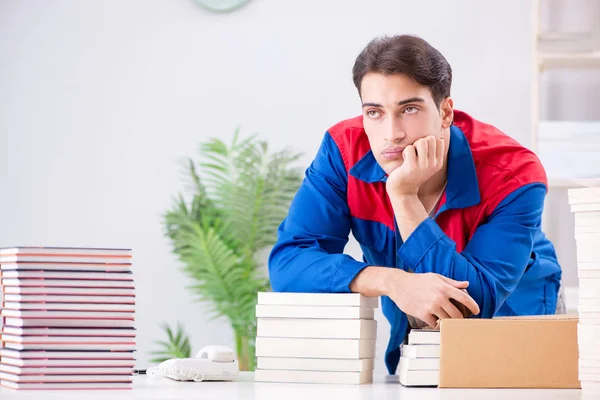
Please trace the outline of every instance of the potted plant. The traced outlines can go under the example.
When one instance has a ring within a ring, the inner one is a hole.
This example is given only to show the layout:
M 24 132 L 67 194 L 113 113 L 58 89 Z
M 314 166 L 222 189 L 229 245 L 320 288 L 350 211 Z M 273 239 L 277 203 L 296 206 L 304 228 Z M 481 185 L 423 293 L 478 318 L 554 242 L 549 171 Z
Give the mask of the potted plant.
M 172 206 L 164 215 L 165 232 L 192 283 L 189 287 L 200 300 L 208 304 L 215 317 L 224 317 L 228 319 L 235 336 L 236 350 L 241 370 L 253 370 L 255 361 L 254 348 L 256 333 L 255 309 L 258 292 L 270 290 L 269 278 L 259 254 L 275 243 L 278 227 L 287 214 L 288 207 L 300 184 L 302 177 L 302 170 L 292 166 L 300 155 L 287 150 L 269 153 L 267 142 L 252 136 L 242 139 L 237 129 L 229 146 L 215 137 L 201 144 L 199 161 L 186 160 L 186 176 L 190 190 L 186 193 L 179 193 Z

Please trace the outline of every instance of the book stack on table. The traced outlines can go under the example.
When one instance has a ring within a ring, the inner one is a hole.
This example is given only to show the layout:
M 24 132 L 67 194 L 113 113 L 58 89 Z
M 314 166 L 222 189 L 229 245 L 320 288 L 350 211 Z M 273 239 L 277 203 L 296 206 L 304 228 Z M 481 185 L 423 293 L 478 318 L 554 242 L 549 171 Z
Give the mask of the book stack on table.
M 437 386 L 439 382 L 440 350 L 440 330 L 413 329 L 409 332 L 408 339 L 402 346 L 399 367 L 399 377 L 400 383 L 406 386 Z
M 373 377 L 377 324 L 374 318 L 374 310 L 378 305 L 378 297 L 369 298 L 358 294 L 270 293 L 259 293 L 256 310 L 257 324 L 256 352 L 257 362 L 255 377 L 256 382 L 320 383 L 360 384 L 373 382 Z
M 135 361 L 136 333 L 134 325 L 135 303 L 134 281 L 131 269 L 131 249 L 13 247 L 0 250 L 0 273 L 2 294 L 0 352 L 0 386 L 16 389 L 130 389 Z
M 586 390 L 592 388 L 596 391 L 600 389 L 600 188 L 580 188 L 568 190 L 569 203 L 574 216 L 575 224 L 574 231 L 576 246 L 579 287 L 579 299 L 578 303 L 579 319 L 578 327 L 579 365 L 579 378 L 581 382 L 582 389 Z

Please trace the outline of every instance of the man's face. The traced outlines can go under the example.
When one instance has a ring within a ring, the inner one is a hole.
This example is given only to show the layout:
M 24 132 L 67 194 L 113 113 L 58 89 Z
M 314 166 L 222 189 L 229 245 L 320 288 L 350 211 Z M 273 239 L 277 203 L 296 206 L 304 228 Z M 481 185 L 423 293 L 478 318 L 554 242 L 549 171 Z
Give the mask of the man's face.
M 364 76 L 361 86 L 361 95 L 363 107 L 363 123 L 374 157 L 387 175 L 403 164 L 402 152 L 406 146 L 410 145 L 421 138 L 432 135 L 438 138 L 442 136 L 444 128 L 443 110 L 449 105 L 451 110 L 451 98 L 443 99 L 441 111 L 437 108 L 428 86 L 422 86 L 414 80 L 402 74 L 386 75 L 378 73 L 369 73 Z

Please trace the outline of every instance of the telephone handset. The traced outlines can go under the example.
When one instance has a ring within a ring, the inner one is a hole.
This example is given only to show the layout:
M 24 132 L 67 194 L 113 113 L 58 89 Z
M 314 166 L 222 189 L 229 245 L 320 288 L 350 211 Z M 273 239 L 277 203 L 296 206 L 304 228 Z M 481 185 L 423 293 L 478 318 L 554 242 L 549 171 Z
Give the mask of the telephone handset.
M 223 381 L 232 380 L 239 375 L 239 366 L 233 351 L 229 348 L 225 346 L 206 346 L 196 353 L 195 358 L 177 358 L 164 361 L 156 367 L 149 368 L 146 373 L 150 378 L 165 377 L 180 381 Z

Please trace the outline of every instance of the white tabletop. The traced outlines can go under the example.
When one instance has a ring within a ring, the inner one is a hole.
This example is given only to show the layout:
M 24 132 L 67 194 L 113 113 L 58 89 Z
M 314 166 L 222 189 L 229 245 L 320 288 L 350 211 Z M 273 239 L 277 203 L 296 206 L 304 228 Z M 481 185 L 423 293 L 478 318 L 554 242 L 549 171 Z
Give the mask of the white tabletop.
M 421 400 L 446 399 L 455 400 L 483 399 L 487 400 L 502 399 L 516 400 L 523 399 L 600 399 L 600 393 L 584 393 L 580 390 L 566 389 L 459 389 L 413 388 L 404 387 L 396 382 L 387 382 L 384 376 L 376 377 L 374 384 L 358 385 L 292 384 L 264 383 L 254 383 L 252 373 L 244 373 L 234 382 L 178 382 L 165 378 L 151 379 L 143 375 L 134 377 L 134 389 L 123 391 L 17 391 L 0 387 L 0 400 L 25 399 L 42 399 L 46 400 L 61 399 L 108 399 L 112 400 L 129 399 L 219 399 L 311 400 L 321 399 L 334 400 L 370 399 L 379 400 L 407 400 L 416 399 Z

